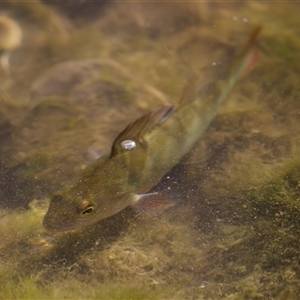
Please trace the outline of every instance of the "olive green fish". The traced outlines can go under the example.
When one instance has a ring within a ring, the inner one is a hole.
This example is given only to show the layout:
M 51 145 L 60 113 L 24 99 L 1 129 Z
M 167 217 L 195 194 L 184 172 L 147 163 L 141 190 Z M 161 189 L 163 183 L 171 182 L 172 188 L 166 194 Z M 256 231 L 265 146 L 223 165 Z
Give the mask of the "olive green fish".
M 130 206 L 136 206 L 139 202 L 153 186 L 157 184 L 168 171 L 179 162 L 183 155 L 187 153 L 207 128 L 216 114 L 220 106 L 227 97 L 238 79 L 251 67 L 256 56 L 253 46 L 260 29 L 258 26 L 253 32 L 242 54 L 235 62 L 225 79 L 208 86 L 199 92 L 192 83 L 188 84 L 177 107 L 171 106 L 165 106 L 145 115 L 128 125 L 126 129 L 120 133 L 113 143 L 111 153 L 100 158 L 90 165 L 74 180 L 64 187 L 58 192 L 52 195 L 49 208 L 44 218 L 43 223 L 46 228 L 53 231 L 62 231 L 73 230 L 94 223 L 111 216 Z

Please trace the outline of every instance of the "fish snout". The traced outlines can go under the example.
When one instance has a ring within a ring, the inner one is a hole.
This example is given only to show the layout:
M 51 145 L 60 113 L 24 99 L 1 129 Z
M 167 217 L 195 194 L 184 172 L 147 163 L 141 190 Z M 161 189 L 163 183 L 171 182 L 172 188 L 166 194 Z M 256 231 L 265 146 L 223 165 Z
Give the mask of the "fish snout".
M 67 230 L 73 229 L 74 225 L 74 221 L 70 213 L 68 216 L 67 212 L 61 213 L 62 212 L 56 213 L 49 208 L 49 209 L 45 216 L 43 220 L 43 226 L 48 230 L 54 232 L 66 231 Z

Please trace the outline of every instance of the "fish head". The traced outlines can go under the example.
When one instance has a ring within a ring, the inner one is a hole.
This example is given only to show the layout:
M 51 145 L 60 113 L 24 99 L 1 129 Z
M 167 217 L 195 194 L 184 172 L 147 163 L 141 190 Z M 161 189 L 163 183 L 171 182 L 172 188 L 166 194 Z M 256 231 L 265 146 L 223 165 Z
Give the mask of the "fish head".
M 77 178 L 50 197 L 50 202 L 48 210 L 43 221 L 45 228 L 51 231 L 63 231 L 72 230 L 95 223 L 101 220 L 111 216 L 119 212 L 128 206 L 133 204 L 135 199 L 135 190 L 133 185 L 128 184 L 127 168 L 121 159 L 106 159 L 104 158 L 97 161 L 92 165 L 85 169 Z
M 115 194 L 111 195 L 106 191 L 102 199 L 93 197 L 73 197 L 67 196 L 62 193 L 56 193 L 51 196 L 48 210 L 44 218 L 43 223 L 44 227 L 48 230 L 56 232 L 74 230 L 85 226 L 90 225 L 115 214 L 127 207 L 133 202 L 134 197 L 134 193 Z

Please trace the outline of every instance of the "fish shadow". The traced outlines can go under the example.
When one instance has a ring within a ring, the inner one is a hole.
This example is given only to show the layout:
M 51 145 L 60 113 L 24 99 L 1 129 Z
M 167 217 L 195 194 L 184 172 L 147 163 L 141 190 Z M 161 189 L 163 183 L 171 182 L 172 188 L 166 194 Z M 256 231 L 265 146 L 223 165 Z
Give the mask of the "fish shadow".
M 53 244 L 50 250 L 41 251 L 38 253 L 32 253 L 31 257 L 26 256 L 20 264 L 21 273 L 30 274 L 39 274 L 39 281 L 42 282 L 48 281 L 55 277 L 62 272 L 62 269 L 71 270 L 73 265 L 79 260 L 81 256 L 86 255 L 93 250 L 102 251 L 112 245 L 123 233 L 127 231 L 130 221 L 135 217 L 136 213 L 130 206 L 119 213 L 112 216 L 97 223 L 83 228 L 79 230 L 55 234 L 51 237 L 53 240 Z

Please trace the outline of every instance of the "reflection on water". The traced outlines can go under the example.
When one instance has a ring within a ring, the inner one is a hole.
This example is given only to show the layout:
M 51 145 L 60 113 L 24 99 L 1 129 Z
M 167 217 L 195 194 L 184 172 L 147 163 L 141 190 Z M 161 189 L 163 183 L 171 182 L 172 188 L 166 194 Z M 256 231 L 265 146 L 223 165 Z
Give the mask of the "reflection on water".
M 46 1 L 31 3 L 11 2 L 0 4 L 4 15 L 16 21 L 22 30 L 22 45 L 9 51 L 9 72 L 1 68 L 0 109 L 0 206 L 1 239 L 0 244 L 0 298 L 55 299 L 65 298 L 134 299 L 297 299 L 299 292 L 299 185 L 300 181 L 298 87 L 299 54 L 298 4 L 249 2 L 225 3 L 101 3 L 73 3 L 67 0 L 62 5 Z M 164 177 L 154 190 L 162 191 L 163 196 L 176 202 L 175 206 L 159 213 L 137 213 L 129 208 L 103 221 L 76 231 L 53 234 L 44 229 L 41 222 L 48 206 L 48 196 L 74 177 L 97 156 L 108 152 L 115 137 L 130 122 L 147 112 L 167 103 L 177 103 L 187 78 L 198 73 L 203 86 L 221 76 L 227 69 L 249 34 L 257 24 L 262 24 L 263 28 L 258 44 L 260 60 L 255 69 L 241 80 L 205 134 L 188 155 Z M 7 31 L 0 29 L 1 48 Z

